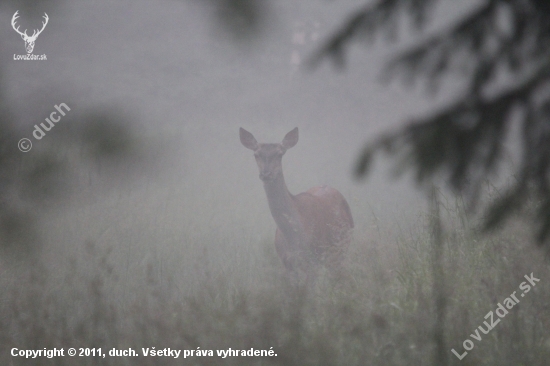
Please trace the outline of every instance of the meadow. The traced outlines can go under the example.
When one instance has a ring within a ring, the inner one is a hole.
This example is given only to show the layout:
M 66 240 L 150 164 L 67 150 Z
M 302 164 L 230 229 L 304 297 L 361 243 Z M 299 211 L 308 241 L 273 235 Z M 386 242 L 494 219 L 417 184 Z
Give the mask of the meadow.
M 356 215 L 355 221 L 368 224 L 357 226 L 343 272 L 336 274 L 322 272 L 313 287 L 295 285 L 286 274 L 274 250 L 270 231 L 258 239 L 251 234 L 231 238 L 223 237 L 223 230 L 198 233 L 185 226 L 181 231 L 193 233 L 184 240 L 185 248 L 145 259 L 143 265 L 121 266 L 120 254 L 111 245 L 99 245 L 92 240 L 85 242 L 82 255 L 66 258 L 63 270 L 52 268 L 40 255 L 20 261 L 3 271 L 0 328 L 0 365 L 359 365 L 434 365 L 434 329 L 441 328 L 450 365 L 546 365 L 550 356 L 550 267 L 542 250 L 533 244 L 524 217 L 518 215 L 499 232 L 483 236 L 475 233 L 476 221 L 465 214 L 460 203 L 441 199 L 440 204 L 443 226 L 444 324 L 437 324 L 434 286 L 433 235 L 429 212 L 420 213 L 416 222 L 408 227 L 381 222 L 370 214 Z M 477 331 L 489 312 L 493 311 L 514 291 L 520 294 L 519 286 L 531 272 L 539 281 L 487 334 Z M 102 352 L 133 349 L 139 357 L 67 357 L 68 347 L 101 348 Z M 65 349 L 65 357 L 28 359 L 9 355 L 13 347 L 20 349 Z M 179 358 L 142 356 L 142 348 L 182 350 Z M 226 353 L 230 350 L 272 350 L 277 356 L 237 356 Z M 236 254 L 231 242 L 251 249 L 246 256 Z M 463 343 L 468 338 L 474 346 L 465 356 Z M 217 354 L 218 349 L 226 352 L 224 357 Z M 463 356 L 461 360 L 450 349 Z

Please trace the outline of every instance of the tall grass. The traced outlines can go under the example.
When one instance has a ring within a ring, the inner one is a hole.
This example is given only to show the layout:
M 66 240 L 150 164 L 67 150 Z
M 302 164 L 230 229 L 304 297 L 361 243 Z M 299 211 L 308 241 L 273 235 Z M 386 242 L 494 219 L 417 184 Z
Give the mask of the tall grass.
M 146 269 L 129 290 L 111 251 L 89 242 L 84 256 L 71 259 L 61 274 L 40 260 L 4 270 L 1 274 L 0 329 L 0 365 L 217 365 L 433 365 L 435 320 L 436 316 L 433 264 L 433 228 L 426 213 L 419 216 L 418 223 L 407 230 L 385 227 L 379 221 L 356 231 L 344 271 L 337 275 L 322 273 L 313 288 L 292 285 L 273 251 L 271 239 L 258 243 L 250 239 L 243 245 L 260 246 L 259 254 L 241 259 L 247 278 L 236 265 L 220 266 L 219 256 L 202 243 L 217 239 L 203 235 L 191 279 L 179 277 L 175 265 L 167 259 L 150 259 Z M 463 215 L 460 205 L 443 205 L 445 220 L 442 263 L 445 279 L 444 295 L 446 303 L 442 332 L 450 365 L 547 365 L 550 358 L 550 266 L 530 241 L 520 217 L 498 234 L 478 237 L 467 228 L 476 226 Z M 469 337 L 484 320 L 484 316 L 518 288 L 525 274 L 532 274 L 541 281 L 480 341 Z M 101 348 L 104 353 L 112 349 L 135 349 L 140 357 L 71 357 L 26 359 L 9 355 L 12 347 L 23 349 L 64 348 Z M 179 358 L 141 356 L 141 348 L 187 350 L 213 350 L 214 356 Z M 215 350 L 239 349 L 274 350 L 276 357 L 218 357 Z M 461 361 L 450 351 L 452 347 L 461 355 L 465 339 L 471 339 L 475 346 Z M 249 261 L 258 261 L 258 266 L 247 266 Z

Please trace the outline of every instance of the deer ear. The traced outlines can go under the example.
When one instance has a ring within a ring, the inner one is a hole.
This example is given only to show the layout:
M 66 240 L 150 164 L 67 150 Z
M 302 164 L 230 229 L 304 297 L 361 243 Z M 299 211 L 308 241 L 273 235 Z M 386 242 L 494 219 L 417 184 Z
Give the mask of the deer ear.
M 240 135 L 240 140 L 243 145 L 247 148 L 252 150 L 256 150 L 258 144 L 256 140 L 253 135 L 249 132 L 242 128 L 241 127 L 239 131 Z
M 297 143 L 299 139 L 299 132 L 297 127 L 291 131 L 287 133 L 282 142 L 283 148 L 288 149 L 294 147 Z

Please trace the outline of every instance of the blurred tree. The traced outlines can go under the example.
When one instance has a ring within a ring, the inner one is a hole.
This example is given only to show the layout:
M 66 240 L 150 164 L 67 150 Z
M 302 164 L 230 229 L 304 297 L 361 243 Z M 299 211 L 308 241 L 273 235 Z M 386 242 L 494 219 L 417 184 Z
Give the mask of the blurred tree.
M 332 59 L 339 67 L 345 63 L 345 49 L 351 41 L 359 38 L 371 42 L 381 33 L 389 36 L 390 40 L 398 38 L 400 24 L 406 24 L 405 17 L 409 18 L 417 31 L 418 41 L 389 61 L 384 74 L 390 79 L 400 75 L 410 82 L 424 77 L 431 92 L 436 92 L 446 77 L 464 84 L 461 94 L 449 105 L 425 117 L 410 121 L 400 130 L 383 136 L 366 145 L 356 166 L 357 177 L 365 176 L 374 155 L 381 152 L 397 157 L 403 167 L 412 169 L 419 183 L 425 184 L 437 177 L 443 177 L 455 191 L 468 193 L 472 204 L 478 201 L 482 184 L 495 172 L 503 156 L 503 148 L 507 133 L 513 125 L 519 126 L 521 145 L 521 159 L 514 175 L 515 181 L 502 195 L 485 208 L 484 229 L 493 229 L 519 209 L 527 207 L 537 227 L 537 239 L 540 244 L 547 243 L 550 236 L 550 2 L 546 0 L 484 0 L 464 17 L 432 34 L 425 30 L 433 17 L 435 6 L 443 0 L 380 0 L 371 2 L 353 13 L 310 59 L 310 65 L 314 66 L 325 58 Z
M 267 2 L 263 1 L 253 0 L 198 0 L 198 2 L 205 6 L 210 8 L 210 12 L 215 16 L 215 24 L 221 25 L 225 34 L 230 35 L 235 41 L 248 41 L 252 40 L 262 31 L 267 15 L 269 12 Z

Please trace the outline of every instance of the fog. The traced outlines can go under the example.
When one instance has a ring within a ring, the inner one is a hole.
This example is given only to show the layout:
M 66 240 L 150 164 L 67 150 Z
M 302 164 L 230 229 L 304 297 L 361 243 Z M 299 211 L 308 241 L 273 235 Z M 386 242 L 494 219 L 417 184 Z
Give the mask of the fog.
M 292 53 L 297 51 L 304 60 L 356 4 L 328 4 L 317 2 L 298 5 L 282 2 L 268 8 L 269 16 L 259 32 L 242 41 L 227 36 L 209 8 L 194 2 L 139 2 L 61 3 L 49 12 L 50 24 L 36 45 L 49 56 L 46 63 L 7 62 L 7 86 L 10 105 L 20 113 L 28 115 L 28 122 L 20 130 L 23 135 L 30 135 L 33 126 L 57 104 L 65 101 L 71 108 L 71 114 L 98 106 L 107 106 L 122 111 L 140 144 L 151 148 L 144 153 L 155 162 L 113 185 L 109 174 L 123 178 L 129 167 L 118 167 L 119 171 L 88 172 L 87 182 L 72 192 L 71 200 L 61 207 L 51 207 L 42 220 L 44 241 L 53 246 L 63 245 L 63 251 L 79 248 L 85 240 L 125 243 L 127 249 L 144 257 L 183 244 L 181 235 L 190 235 L 185 228 L 191 226 L 196 234 L 219 230 L 221 236 L 249 235 L 259 239 L 271 239 L 275 228 L 252 154 L 239 143 L 238 130 L 241 126 L 253 132 L 260 142 L 280 142 L 285 133 L 298 126 L 300 130 L 300 142 L 284 156 L 284 174 L 290 191 L 295 194 L 324 183 L 336 187 L 351 201 L 352 212 L 357 216 L 364 212 L 358 227 L 372 225 L 375 216 L 391 224 L 409 225 L 422 206 L 421 196 L 407 180 L 392 180 L 387 168 L 378 169 L 371 179 L 359 182 L 353 178 L 353 166 L 363 145 L 383 131 L 390 130 L 420 108 L 421 100 L 399 86 L 384 87 L 377 80 L 383 59 L 364 47 L 354 47 L 349 70 L 338 72 L 327 63 L 315 72 L 291 63 Z M 15 52 L 21 51 L 21 40 L 6 31 L 4 44 Z M 79 121 L 66 119 L 48 134 L 60 133 Z M 303 29 L 307 40 L 304 45 L 292 44 L 293 35 Z M 318 41 L 310 41 L 318 21 Z M 237 247 L 244 252 L 254 249 Z M 295 25 L 304 21 L 305 27 Z
M 41 286 L 46 293 L 65 294 L 69 308 L 88 301 L 63 284 L 66 278 L 95 278 L 113 270 L 116 280 L 105 280 L 105 299 L 125 310 L 139 302 L 146 281 L 167 290 L 176 303 L 210 289 L 209 303 L 220 301 L 219 309 L 232 309 L 238 301 L 227 291 L 261 293 L 260 298 L 268 302 L 262 288 L 274 293 L 273 281 L 286 281 L 286 271 L 272 244 L 276 228 L 252 152 L 240 145 L 239 126 L 253 133 L 259 142 L 281 142 L 287 132 L 298 126 L 300 142 L 283 156 L 284 178 L 293 195 L 324 183 L 339 190 L 348 201 L 356 225 L 347 263 L 356 280 L 377 275 L 350 290 L 362 305 L 347 304 L 357 319 L 382 319 L 374 329 L 393 339 L 386 330 L 386 313 L 368 310 L 377 304 L 399 303 L 386 294 L 383 301 L 376 296 L 395 285 L 404 238 L 418 237 L 428 225 L 426 192 L 418 188 L 410 175 L 394 175 L 395 162 L 379 158 L 367 179 L 354 179 L 353 170 L 364 144 L 445 103 L 457 91 L 451 87 L 437 95 L 428 95 L 420 88 L 380 82 L 380 73 L 390 54 L 408 42 L 386 43 L 381 39 L 368 47 L 357 42 L 349 47 L 346 66 L 341 70 L 326 60 L 313 70 L 304 66 L 307 59 L 362 1 L 307 1 L 279 0 L 262 8 L 256 26 L 242 34 L 231 32 L 213 1 L 49 1 L 31 9 L 14 2 L 1 6 L 2 93 L 17 123 L 17 137 L 11 142 L 14 148 L 19 138 L 27 137 L 33 141 L 33 149 L 25 154 L 39 154 L 46 149 L 64 157 L 71 179 L 60 178 L 61 192 L 36 207 L 27 207 L 35 219 L 36 243 L 31 252 L 19 257 L 17 247 L 3 254 L 1 271 L 6 281 L 25 276 L 34 265 L 44 269 L 50 279 Z M 132 151 L 126 158 L 82 163 L 79 142 L 67 145 L 58 142 L 61 137 L 69 140 L 87 114 L 103 109 L 123 127 L 109 131 L 109 139 L 131 141 Z M 45 11 L 50 21 L 36 41 L 34 54 L 47 54 L 47 61 L 13 61 L 13 54 L 24 54 L 24 44 L 8 22 L 19 8 L 21 29 L 38 27 Z M 179 348 L 260 347 L 258 341 L 218 341 L 197 325 L 197 343 L 180 343 Z M 10 346 L 25 349 L 48 347 L 100 347 L 84 336 L 76 346 L 63 341 L 51 344 L 37 336 L 35 345 L 27 344 L 20 328 L 14 326 Z M 98 342 L 105 348 L 167 347 L 172 342 L 160 333 L 140 342 L 126 338 Z M 32 137 L 34 125 L 42 122 L 62 102 L 71 109 L 40 141 Z M 279 364 L 293 364 L 292 359 L 307 356 L 281 343 L 261 346 L 278 348 Z M 470 2 L 444 4 L 440 24 L 468 10 Z M 472 312 L 474 323 L 497 304 L 496 298 Z M 133 308 L 131 313 L 122 312 L 121 329 L 141 315 Z M 360 343 L 369 341 L 382 353 L 383 341 L 360 336 Z M 425 359 L 432 349 L 427 345 L 415 360 Z M 1 356 L 15 364 L 27 364 L 21 358 Z M 406 311 L 422 307 L 422 298 Z M 401 337 L 408 337 L 410 328 L 402 327 Z M 79 323 L 77 310 L 68 321 Z M 156 308 L 159 317 L 173 316 Z M 340 296 L 332 289 L 330 302 Z M 391 364 L 407 364 L 395 358 Z M 528 274 L 539 267 L 527 267 Z M 449 344 L 457 350 L 461 343 Z M 498 300 L 507 294 L 499 291 Z

